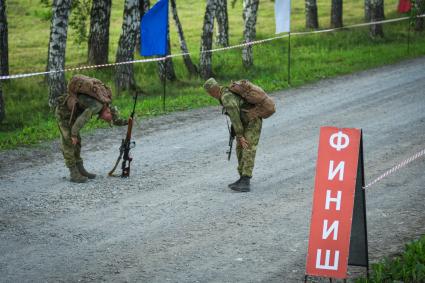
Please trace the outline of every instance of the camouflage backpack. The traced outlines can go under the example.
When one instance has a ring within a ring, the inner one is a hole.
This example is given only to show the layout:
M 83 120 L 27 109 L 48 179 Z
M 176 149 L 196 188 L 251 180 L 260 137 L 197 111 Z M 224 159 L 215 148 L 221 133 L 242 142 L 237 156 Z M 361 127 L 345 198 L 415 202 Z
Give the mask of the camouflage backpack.
M 248 117 L 252 119 L 258 117 L 266 119 L 274 114 L 276 110 L 275 104 L 271 97 L 267 95 L 263 89 L 247 80 L 234 81 L 229 87 L 229 90 L 245 99 L 249 103 L 256 106 L 251 109 L 247 110 Z
M 110 88 L 106 86 L 103 82 L 97 79 L 89 77 L 82 75 L 76 75 L 71 78 L 68 84 L 68 90 L 67 105 L 69 110 L 73 113 L 78 102 L 78 94 L 84 94 L 94 98 L 98 101 L 105 105 L 104 107 L 108 106 L 112 101 L 112 92 Z

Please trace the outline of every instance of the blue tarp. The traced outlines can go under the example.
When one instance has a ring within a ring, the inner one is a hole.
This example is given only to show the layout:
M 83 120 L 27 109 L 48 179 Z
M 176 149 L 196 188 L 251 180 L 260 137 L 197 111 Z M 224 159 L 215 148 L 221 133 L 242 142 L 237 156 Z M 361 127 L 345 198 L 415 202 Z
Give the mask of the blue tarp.
M 167 55 L 168 51 L 168 46 L 167 42 L 168 34 L 168 0 L 159 0 L 143 17 L 141 23 L 141 47 L 140 54 L 143 56 L 152 56 L 157 55 L 162 56 Z

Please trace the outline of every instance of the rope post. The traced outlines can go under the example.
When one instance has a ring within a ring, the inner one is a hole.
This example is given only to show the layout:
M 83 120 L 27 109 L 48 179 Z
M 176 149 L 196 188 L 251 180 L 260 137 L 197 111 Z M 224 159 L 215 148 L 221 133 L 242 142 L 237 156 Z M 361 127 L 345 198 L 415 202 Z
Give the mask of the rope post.
M 288 81 L 288 86 L 291 86 L 291 34 L 289 31 L 288 36 L 288 79 L 287 77 Z
M 408 22 L 408 26 L 407 43 L 407 54 L 410 55 L 410 35 L 411 31 L 412 19 L 412 13 L 410 10 L 410 16 Z
M 164 59 L 164 66 L 163 83 L 163 100 L 162 109 L 165 114 L 166 108 L 165 110 L 166 102 L 166 89 L 167 73 L 167 61 L 168 60 Z

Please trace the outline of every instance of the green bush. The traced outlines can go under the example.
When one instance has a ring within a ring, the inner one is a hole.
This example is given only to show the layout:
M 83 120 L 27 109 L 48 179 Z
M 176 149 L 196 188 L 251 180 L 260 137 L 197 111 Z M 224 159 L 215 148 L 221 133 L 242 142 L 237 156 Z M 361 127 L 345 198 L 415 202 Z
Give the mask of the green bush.
M 418 240 L 406 245 L 404 253 L 391 259 L 387 258 L 378 263 L 372 265 L 372 271 L 369 280 L 364 278 L 359 279 L 355 282 L 362 283 L 394 282 L 410 282 L 414 283 L 425 282 L 425 236 L 423 236 Z

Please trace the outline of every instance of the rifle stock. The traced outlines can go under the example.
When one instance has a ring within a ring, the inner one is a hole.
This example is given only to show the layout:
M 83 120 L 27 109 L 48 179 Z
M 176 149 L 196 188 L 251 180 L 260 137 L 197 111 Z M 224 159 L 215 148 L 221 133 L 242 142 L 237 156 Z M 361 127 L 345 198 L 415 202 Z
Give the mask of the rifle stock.
M 233 126 L 231 126 L 229 134 L 229 150 L 227 151 L 228 157 L 228 161 L 230 161 L 232 150 L 234 140 L 236 135 L 234 130 Z

